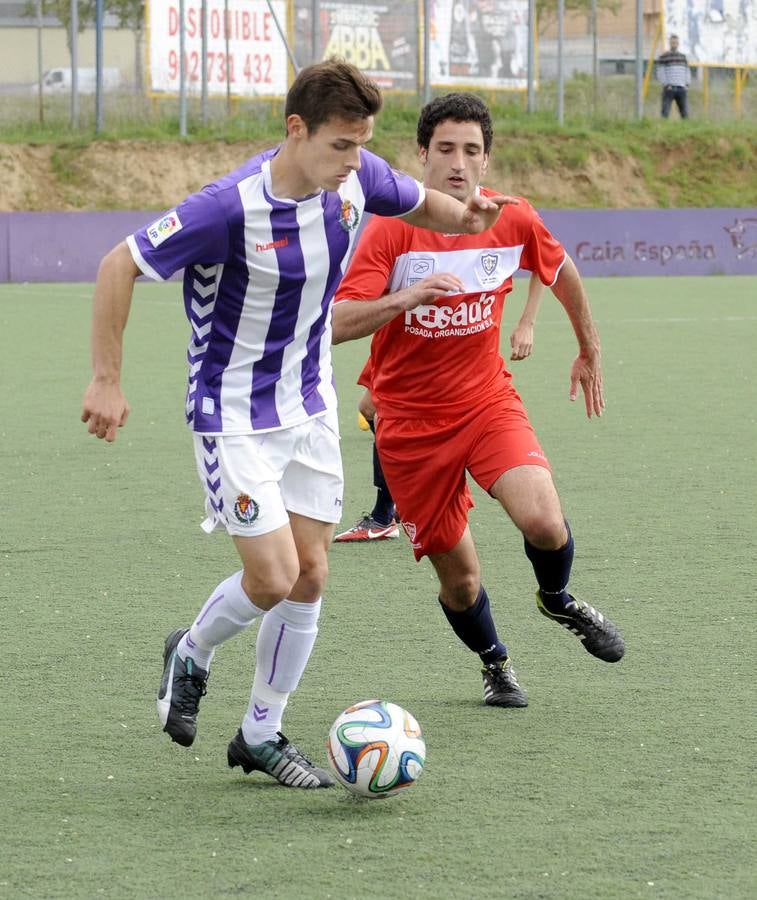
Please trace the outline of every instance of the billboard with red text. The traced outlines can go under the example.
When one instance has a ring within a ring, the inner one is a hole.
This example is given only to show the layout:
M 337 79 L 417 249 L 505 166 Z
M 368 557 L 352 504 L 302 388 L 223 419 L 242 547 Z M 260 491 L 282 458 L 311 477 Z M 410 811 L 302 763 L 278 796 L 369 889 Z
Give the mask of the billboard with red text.
M 228 0 L 228 11 L 224 0 L 207 0 L 207 77 L 209 94 L 226 94 L 228 89 L 234 96 L 284 96 L 288 86 L 287 56 L 273 16 L 266 0 Z M 178 93 L 180 82 L 180 8 L 178 0 L 151 0 L 146 9 L 149 81 L 152 91 L 162 93 Z M 189 92 L 200 94 L 202 80 L 202 20 L 200 0 L 184 0 L 186 85 Z M 287 11 L 285 0 L 272 0 L 271 6 L 282 27 L 286 29 Z

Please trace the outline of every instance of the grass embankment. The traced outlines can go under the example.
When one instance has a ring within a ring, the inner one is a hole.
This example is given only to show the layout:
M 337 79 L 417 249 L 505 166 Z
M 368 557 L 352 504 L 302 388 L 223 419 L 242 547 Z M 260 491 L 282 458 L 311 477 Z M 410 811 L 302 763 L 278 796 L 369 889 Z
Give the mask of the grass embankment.
M 629 122 L 616 117 L 620 102 L 597 117 L 576 103 L 570 107 L 564 127 L 558 126 L 550 109 L 527 115 L 519 99 L 506 103 L 492 94 L 489 99 L 495 122 L 495 143 L 487 183 L 501 190 L 524 194 L 541 207 L 658 207 L 751 206 L 757 204 L 757 122 L 750 120 L 711 121 L 695 117 L 685 122 L 652 118 Z M 0 204 L 4 209 L 35 208 L 99 209 L 117 207 L 160 208 L 177 196 L 162 197 L 161 188 L 182 195 L 236 165 L 252 153 L 280 139 L 283 133 L 283 110 L 281 102 L 237 105 L 227 117 L 225 104 L 212 104 L 210 121 L 203 125 L 196 104 L 190 108 L 189 138 L 179 139 L 175 103 L 145 107 L 141 99 L 130 97 L 117 110 L 108 110 L 105 132 L 95 137 L 86 107 L 82 112 L 84 131 L 74 132 L 67 126 L 63 109 L 48 111 L 47 125 L 20 119 L 0 131 L 0 168 L 23 172 L 26 154 L 35 155 L 46 190 L 37 198 L 27 190 L 14 204 L 9 185 Z M 398 166 L 418 175 L 414 136 L 419 104 L 414 97 L 388 97 L 370 147 Z M 132 158 L 139 152 L 160 161 L 152 184 L 146 165 L 135 166 L 134 190 L 124 197 L 104 186 L 97 170 L 112 166 L 116 177 L 124 169 L 121 157 Z M 167 185 L 166 170 L 189 167 L 194 167 L 187 184 Z M 651 99 L 645 109 L 647 116 L 657 116 Z

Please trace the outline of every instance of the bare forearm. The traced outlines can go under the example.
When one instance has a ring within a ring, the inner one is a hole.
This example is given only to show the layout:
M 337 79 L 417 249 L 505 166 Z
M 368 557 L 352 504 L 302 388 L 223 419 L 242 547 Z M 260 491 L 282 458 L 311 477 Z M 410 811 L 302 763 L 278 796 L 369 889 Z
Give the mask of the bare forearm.
M 532 274 L 530 278 L 527 299 L 519 321 L 521 325 L 533 327 L 536 321 L 543 297 L 544 287 L 537 275 Z
M 404 308 L 401 301 L 401 291 L 370 302 L 345 300 L 335 305 L 333 309 L 332 328 L 332 343 L 337 344 L 347 341 L 357 339 L 373 333 L 386 324 L 402 312 Z
M 499 217 L 502 206 L 519 203 L 517 198 L 495 195 L 473 194 L 465 204 L 442 192 L 427 187 L 423 205 L 402 218 L 412 225 L 440 232 L 453 234 L 464 233 L 474 234 L 479 233 L 493 226 Z
M 569 318 L 578 342 L 580 351 L 594 353 L 599 352 L 600 346 L 600 338 L 592 317 L 591 308 L 578 272 L 571 258 L 567 256 L 556 283 L 552 288 L 553 293 L 563 306 Z
M 461 233 L 467 230 L 463 223 L 463 216 L 466 208 L 461 202 L 452 197 L 434 189 L 426 189 L 424 204 L 408 216 L 403 217 L 407 222 L 415 226 L 437 231 L 453 233 Z
M 123 335 L 129 313 L 135 280 L 139 272 L 125 242 L 112 249 L 101 262 L 94 293 L 91 344 L 93 379 L 118 384 L 121 370 Z
M 441 273 L 424 278 L 411 286 L 369 301 L 344 300 L 334 306 L 332 316 L 332 342 L 337 343 L 362 337 L 374 332 L 405 311 L 416 308 L 420 305 L 432 303 L 439 297 L 462 292 L 465 286 L 458 277 L 450 273 Z

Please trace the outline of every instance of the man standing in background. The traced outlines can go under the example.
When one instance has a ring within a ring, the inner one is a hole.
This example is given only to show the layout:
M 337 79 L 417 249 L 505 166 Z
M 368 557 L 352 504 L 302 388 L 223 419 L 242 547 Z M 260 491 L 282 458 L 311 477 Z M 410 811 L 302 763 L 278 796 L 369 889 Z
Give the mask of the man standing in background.
M 670 37 L 670 49 L 659 57 L 657 61 L 657 78 L 662 85 L 662 107 L 661 112 L 663 119 L 669 117 L 671 106 L 674 101 L 677 105 L 682 119 L 688 119 L 687 93 L 690 82 L 690 70 L 686 56 L 679 49 L 679 37 L 673 33 Z

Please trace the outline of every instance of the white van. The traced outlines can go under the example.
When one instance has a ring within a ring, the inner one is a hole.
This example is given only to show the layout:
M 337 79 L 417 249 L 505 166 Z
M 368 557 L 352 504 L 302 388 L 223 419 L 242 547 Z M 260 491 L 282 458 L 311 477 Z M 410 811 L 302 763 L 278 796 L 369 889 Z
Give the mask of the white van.
M 73 70 L 69 68 L 54 68 L 45 72 L 42 81 L 44 94 L 71 94 Z M 96 68 L 79 68 L 78 69 L 78 94 L 94 94 L 96 90 Z M 121 85 L 121 77 L 120 70 L 115 67 L 104 67 L 102 71 L 103 88 L 106 92 L 118 89 Z M 32 90 L 38 90 L 38 86 L 34 85 Z

